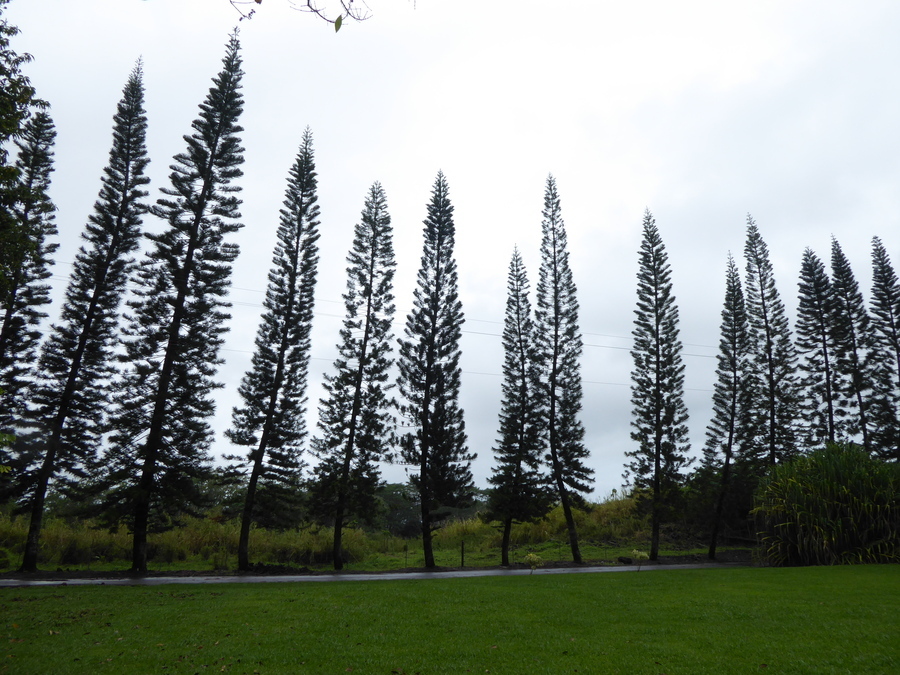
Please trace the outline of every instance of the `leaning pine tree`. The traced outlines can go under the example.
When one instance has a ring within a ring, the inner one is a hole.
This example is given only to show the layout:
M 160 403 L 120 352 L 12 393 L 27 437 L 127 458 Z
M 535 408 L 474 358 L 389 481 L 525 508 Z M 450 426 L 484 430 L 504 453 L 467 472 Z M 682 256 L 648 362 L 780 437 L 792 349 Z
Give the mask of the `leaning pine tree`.
M 319 458 L 311 491 L 313 509 L 333 523 L 333 563 L 336 570 L 343 569 L 342 534 L 346 520 L 351 517 L 369 521 L 377 510 L 375 494 L 381 479 L 377 461 L 384 459 L 392 441 L 394 421 L 391 409 L 393 402 L 388 398 L 392 335 L 391 329 L 394 312 L 393 280 L 395 269 L 391 222 L 383 188 L 376 182 L 368 193 L 360 221 L 355 228 L 353 244 L 348 256 L 347 290 L 344 296 L 346 314 L 340 334 L 339 356 L 334 365 L 334 373 L 326 375 L 324 385 L 327 395 L 319 405 L 319 427 L 322 435 L 313 442 L 314 452 Z
M 884 358 L 885 389 L 890 398 L 895 415 L 890 425 L 894 442 L 887 438 L 881 446 L 882 456 L 887 459 L 900 460 L 900 413 L 900 283 L 884 246 L 879 238 L 875 237 L 872 243 L 872 257 L 873 269 L 872 294 L 870 304 L 870 315 L 876 341 Z
M 432 540 L 433 531 L 452 509 L 469 505 L 474 487 L 470 466 L 475 455 L 468 451 L 462 410 L 458 403 L 461 375 L 459 342 L 464 318 L 458 294 L 458 274 L 454 255 L 455 227 L 446 178 L 440 171 L 435 181 L 425 221 L 423 250 L 412 312 L 408 315 L 403 337 L 399 342 L 399 389 L 405 401 L 399 409 L 411 430 L 400 438 L 401 458 L 418 469 L 411 479 L 419 497 L 425 566 L 435 568 Z
M 704 467 L 718 469 L 720 480 L 712 526 L 708 554 L 710 560 L 715 560 L 719 530 L 722 522 L 725 503 L 731 488 L 734 459 L 745 451 L 748 428 L 747 419 L 750 389 L 747 382 L 749 375 L 749 347 L 747 317 L 743 293 L 738 270 L 733 258 L 729 253 L 727 265 L 725 301 L 721 315 L 719 350 L 717 358 L 716 380 L 713 391 L 713 417 L 707 429 L 703 461 Z
M 836 239 L 832 237 L 832 275 L 834 290 L 833 332 L 836 346 L 837 370 L 844 379 L 843 400 L 851 411 L 849 429 L 850 433 L 857 434 L 867 452 L 872 453 L 882 449 L 876 439 L 886 436 L 890 437 L 890 427 L 894 417 L 889 378 L 884 376 L 889 363 L 881 351 L 869 318 L 863 297 L 849 263 Z
M 50 303 L 50 286 L 47 281 L 51 275 L 52 255 L 59 246 L 47 240 L 58 233 L 54 220 L 56 208 L 49 196 L 50 178 L 53 168 L 53 147 L 56 135 L 52 120 L 46 112 L 39 111 L 25 122 L 21 137 L 14 142 L 19 151 L 15 165 L 18 175 L 15 201 L 9 207 L 9 212 L 23 240 L 13 247 L 10 276 L 0 297 L 0 388 L 5 392 L 0 399 L 0 432 L 9 431 L 15 422 L 19 423 L 26 410 L 29 384 L 33 375 L 41 334 L 38 325 L 48 316 L 41 308 Z M 28 463 L 27 458 L 19 458 L 14 465 L 19 471 L 21 462 Z
M 548 463 L 555 492 L 563 510 L 573 561 L 580 564 L 582 560 L 572 508 L 581 498 L 580 493 L 589 492 L 593 471 L 584 464 L 589 454 L 583 443 L 584 428 L 578 417 L 582 407 L 582 387 L 579 361 L 583 347 L 578 321 L 578 303 L 567 248 L 567 238 L 555 179 L 550 175 L 546 183 L 542 224 L 541 260 L 536 296 L 534 338 L 537 373 L 535 392 L 540 407 L 542 444 L 549 450 L 545 458 Z
M 2 79 L 0 90 L 0 300 L 7 297 L 12 279 L 20 267 L 23 250 L 29 248 L 29 237 L 13 212 L 13 206 L 20 199 L 21 188 L 19 167 L 9 161 L 9 141 L 21 138 L 24 132 L 24 126 L 36 108 L 43 109 L 47 107 L 46 102 L 38 99 L 29 78 L 23 72 L 23 67 L 33 59 L 28 53 L 18 53 L 11 45 L 11 39 L 21 32 L 4 17 L 10 0 L 0 0 L 0 72 Z M 0 459 L 3 451 L 0 443 Z
M 133 572 L 144 573 L 147 569 L 147 535 L 153 513 L 167 520 L 190 506 L 197 497 L 196 482 L 207 474 L 212 431 L 206 421 L 215 411 L 211 391 L 220 386 L 213 378 L 221 361 L 218 352 L 223 340 L 231 266 L 240 249 L 225 238 L 240 229 L 238 187 L 231 182 L 242 175 L 243 149 L 240 144 L 238 119 L 242 111 L 240 46 L 236 32 L 228 40 L 223 70 L 216 76 L 186 142 L 186 151 L 175 156 L 169 187 L 151 211 L 167 223 L 162 233 L 147 235 L 153 245 L 140 268 L 127 335 L 125 360 L 131 365 L 119 384 L 108 463 L 111 479 L 120 489 L 109 492 L 110 500 L 120 499 L 133 506 Z
M 687 421 L 688 415 L 684 399 L 684 373 L 678 327 L 679 315 L 672 290 L 671 271 L 666 251 L 653 218 L 648 210 L 644 217 L 642 242 L 639 257 L 637 303 L 632 354 L 634 365 L 632 373 L 631 399 L 633 414 L 631 438 L 639 444 L 638 449 L 625 453 L 633 460 L 627 465 L 637 488 L 650 489 L 651 542 L 649 560 L 657 560 L 659 548 L 660 525 L 673 505 L 684 479 L 681 469 L 689 464 L 687 454 L 689 450 Z
M 795 455 L 799 401 L 799 391 L 795 379 L 796 355 L 786 311 L 775 284 L 774 274 L 767 247 L 753 219 L 748 215 L 745 249 L 746 273 L 745 293 L 748 318 L 752 368 L 754 388 L 752 406 L 753 446 L 757 474 L 762 474 L 765 464 L 772 465 Z
M 827 443 L 835 443 L 841 434 L 842 418 L 847 413 L 839 404 L 840 379 L 835 367 L 836 353 L 833 326 L 835 306 L 834 290 L 824 265 L 812 250 L 808 248 L 804 251 L 799 286 L 799 298 L 796 327 L 796 345 L 800 358 L 799 367 L 802 396 L 802 425 L 805 430 L 805 440 L 811 448 L 823 447 Z
M 134 262 L 131 255 L 139 245 L 142 217 L 148 208 L 141 200 L 149 194 L 143 188 L 150 180 L 143 174 L 149 161 L 145 142 L 147 122 L 143 106 L 144 94 L 140 62 L 131 73 L 114 117 L 113 142 L 100 193 L 83 234 L 84 244 L 76 255 L 59 323 L 54 325 L 42 348 L 39 367 L 41 376 L 32 399 L 37 408 L 38 444 L 42 454 L 31 499 L 31 521 L 21 571 L 35 571 L 46 491 L 53 475 L 63 473 L 68 481 L 85 478 L 85 470 L 95 459 L 101 435 L 104 406 L 114 368 L 114 351 L 118 336 L 118 310 Z
M 233 408 L 231 428 L 225 434 L 233 443 L 253 448 L 249 454 L 250 474 L 243 508 L 238 550 L 238 566 L 241 571 L 249 570 L 249 535 L 260 495 L 269 522 L 296 510 L 296 496 L 300 480 L 302 444 L 306 431 L 304 422 L 315 287 L 318 267 L 319 209 L 317 202 L 317 183 L 311 133 L 307 127 L 295 162 L 290 171 L 278 231 L 278 237 L 251 368 L 243 378 L 238 390 L 244 405 Z
M 534 327 L 528 295 L 529 285 L 522 257 L 517 248 L 513 254 L 509 269 L 506 311 L 502 340 L 504 349 L 503 377 L 500 419 L 499 441 L 494 450 L 496 463 L 488 480 L 492 487 L 487 507 L 489 519 L 502 522 L 501 564 L 508 567 L 511 529 L 513 522 L 524 522 L 543 517 L 550 507 L 552 496 L 547 475 L 541 470 L 542 446 L 540 431 L 540 410 L 535 392 L 536 364 L 534 349 Z

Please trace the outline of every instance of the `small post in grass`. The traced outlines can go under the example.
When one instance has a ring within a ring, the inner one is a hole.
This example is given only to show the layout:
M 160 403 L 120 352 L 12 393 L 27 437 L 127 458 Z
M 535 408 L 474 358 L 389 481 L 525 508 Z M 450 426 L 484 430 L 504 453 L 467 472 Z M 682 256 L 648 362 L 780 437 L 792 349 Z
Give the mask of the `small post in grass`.
M 461 540 L 461 568 L 464 568 L 465 554 L 465 544 L 464 540 Z

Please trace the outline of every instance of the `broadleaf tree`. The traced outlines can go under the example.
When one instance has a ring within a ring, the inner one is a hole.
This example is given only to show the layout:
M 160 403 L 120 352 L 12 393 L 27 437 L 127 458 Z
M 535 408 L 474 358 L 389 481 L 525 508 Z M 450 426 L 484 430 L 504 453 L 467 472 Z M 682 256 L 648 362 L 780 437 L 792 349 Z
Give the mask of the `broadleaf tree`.
M 572 509 L 583 500 L 582 494 L 589 492 L 594 472 L 584 463 L 590 454 L 583 443 L 584 428 L 579 417 L 582 407 L 582 388 L 580 366 L 583 343 L 578 321 L 579 306 L 576 287 L 569 262 L 567 238 L 556 181 L 552 174 L 546 182 L 542 220 L 541 262 L 536 293 L 534 339 L 537 370 L 535 392 L 540 406 L 542 443 L 547 450 L 544 460 L 548 463 L 556 497 L 563 510 L 573 562 L 582 563 L 576 524 Z
M 118 340 L 119 309 L 134 262 L 132 255 L 138 247 L 143 216 L 148 209 L 143 200 L 149 178 L 143 174 L 149 161 L 145 142 L 147 126 L 141 63 L 129 75 L 114 117 L 113 140 L 99 195 L 82 237 L 84 242 L 76 256 L 58 323 L 54 325 L 42 347 L 39 365 L 41 376 L 32 399 L 37 419 L 37 443 L 40 455 L 35 484 L 30 499 L 30 525 L 22 565 L 22 571 L 35 571 L 46 492 L 52 476 L 61 472 L 71 481 L 85 477 L 85 468 L 95 461 L 103 429 L 102 424 L 110 381 L 115 371 L 114 351 Z
M 651 523 L 650 561 L 658 558 L 661 523 L 669 516 L 684 480 L 682 469 L 689 465 L 688 414 L 684 399 L 684 367 L 681 356 L 682 346 L 679 336 L 679 315 L 674 295 L 668 256 L 653 217 L 648 210 L 644 215 L 642 241 L 640 250 L 633 348 L 631 352 L 634 363 L 632 374 L 631 398 L 633 418 L 631 437 L 639 446 L 625 454 L 632 459 L 627 466 L 636 488 L 649 491 Z
M 422 256 L 415 289 L 412 309 L 408 315 L 403 337 L 399 341 L 398 364 L 398 387 L 403 399 L 399 411 L 408 429 L 399 439 L 401 459 L 416 468 L 411 476 L 419 500 L 425 567 L 435 568 L 432 533 L 453 510 L 470 504 L 474 488 L 471 467 L 475 454 L 468 451 L 462 408 L 458 405 L 461 377 L 459 343 L 464 316 L 458 290 L 458 273 L 454 254 L 455 226 L 447 181 L 443 173 L 439 171 L 434 184 L 424 223 Z
M 170 185 L 150 211 L 164 222 L 162 232 L 148 234 L 151 246 L 139 269 L 128 325 L 125 359 L 130 366 L 118 384 L 110 450 L 107 458 L 112 488 L 106 501 L 131 509 L 133 534 L 132 572 L 147 572 L 147 535 L 153 515 L 153 526 L 163 526 L 198 497 L 198 482 L 208 474 L 212 431 L 207 421 L 216 408 L 210 393 L 221 385 L 214 380 L 226 323 L 231 266 L 240 249 L 226 238 L 240 229 L 238 187 L 233 181 L 242 175 L 243 152 L 238 121 L 243 108 L 240 45 L 236 31 L 228 40 L 223 65 L 201 106 L 191 134 L 184 136 L 187 150 L 174 156 Z
M 290 524 L 288 514 L 296 514 L 302 464 L 302 444 L 306 435 L 305 420 L 314 299 L 318 267 L 319 213 L 316 171 L 311 132 L 307 127 L 297 157 L 289 172 L 288 183 L 279 222 L 278 236 L 251 368 L 243 377 L 238 391 L 244 404 L 233 409 L 232 426 L 225 434 L 234 444 L 252 447 L 247 460 L 250 468 L 242 515 L 238 549 L 238 568 L 243 571 L 249 570 L 249 537 L 252 522 L 261 515 L 264 520 L 277 522 L 280 514 L 284 525 Z
M 393 233 L 384 190 L 377 181 L 369 190 L 359 224 L 355 226 L 353 243 L 347 258 L 347 289 L 344 295 L 345 313 L 333 372 L 326 374 L 324 386 L 326 393 L 319 406 L 319 435 L 313 442 L 314 453 L 319 459 L 310 491 L 313 510 L 326 518 L 333 525 L 333 563 L 336 570 L 343 569 L 342 535 L 345 524 L 351 518 L 371 522 L 377 512 L 376 492 L 381 481 L 378 463 L 388 455 L 393 442 L 394 430 L 393 400 L 389 397 L 392 356 L 392 324 L 394 312 L 393 280 L 396 266 L 393 247 Z

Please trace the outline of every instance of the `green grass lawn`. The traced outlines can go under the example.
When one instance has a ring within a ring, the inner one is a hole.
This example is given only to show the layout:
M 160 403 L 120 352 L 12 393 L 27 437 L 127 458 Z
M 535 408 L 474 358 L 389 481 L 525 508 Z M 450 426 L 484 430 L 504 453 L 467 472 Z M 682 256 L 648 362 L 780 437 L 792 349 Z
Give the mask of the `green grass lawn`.
M 381 674 L 484 673 L 525 675 L 532 673 L 726 674 L 743 673 L 900 673 L 900 565 L 813 568 L 726 568 L 597 574 L 547 575 L 413 581 L 364 581 L 136 587 L 47 587 L 0 589 L 0 673 L 30 674 L 99 673 L 374 673 Z

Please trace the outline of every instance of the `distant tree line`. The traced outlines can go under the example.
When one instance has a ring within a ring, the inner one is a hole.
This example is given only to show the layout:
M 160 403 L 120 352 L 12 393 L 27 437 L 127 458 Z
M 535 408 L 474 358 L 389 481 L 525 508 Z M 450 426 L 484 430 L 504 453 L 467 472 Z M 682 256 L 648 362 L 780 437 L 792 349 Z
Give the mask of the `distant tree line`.
M 47 494 L 61 495 L 111 527 L 127 526 L 133 534 L 132 571 L 148 571 L 147 535 L 210 507 L 210 480 L 241 492 L 239 569 L 252 570 L 252 527 L 289 528 L 308 518 L 334 527 L 334 567 L 342 568 L 342 531 L 350 524 L 373 522 L 378 514 L 381 461 L 401 461 L 413 468 L 407 497 L 415 506 L 427 566 L 433 567 L 432 532 L 477 499 L 459 394 L 463 309 L 459 298 L 454 215 L 447 178 L 439 171 L 426 207 L 422 254 L 413 301 L 400 338 L 394 339 L 393 235 L 385 190 L 375 181 L 366 195 L 347 260 L 345 314 L 314 433 L 304 428 L 320 219 L 312 132 L 306 129 L 288 175 L 266 295 L 250 368 L 241 381 L 227 438 L 246 452 L 229 458 L 227 468 L 215 468 L 210 454 L 219 352 L 230 319 L 228 293 L 240 222 L 242 66 L 237 32 L 229 37 L 222 62 L 156 202 L 149 203 L 142 63 L 131 70 L 113 119 L 112 146 L 57 320 L 41 338 L 56 231 L 49 191 L 55 133 L 51 117 L 20 70 L 27 58 L 13 52 L 8 41 L 17 31 L 0 23 L 0 61 L 11 79 L 0 100 L 2 132 L 17 148 L 15 161 L 0 153 L 0 434 L 0 502 L 31 514 L 22 570 L 36 571 Z M 801 264 L 798 317 L 793 333 L 777 289 L 766 245 L 753 218 L 747 220 L 744 279 L 728 254 L 713 413 L 700 463 L 692 472 L 678 313 L 667 254 L 654 217 L 646 212 L 638 261 L 631 397 L 633 420 L 626 479 L 651 521 L 651 560 L 658 556 L 661 527 L 688 519 L 709 534 L 711 558 L 723 531 L 745 528 L 756 488 L 772 467 L 829 443 L 856 442 L 872 457 L 900 461 L 900 284 L 881 240 L 873 239 L 873 288 L 868 306 L 837 240 L 832 240 L 831 273 L 809 248 Z M 511 524 L 542 518 L 556 503 L 562 507 L 573 561 L 582 562 L 574 510 L 583 505 L 593 481 L 583 427 L 579 309 L 557 183 L 550 175 L 545 186 L 539 268 L 533 306 L 522 254 L 514 249 L 508 272 L 501 411 L 489 494 L 482 516 L 501 525 L 503 563 L 508 565 Z M 144 228 L 148 214 L 160 224 L 152 233 Z

